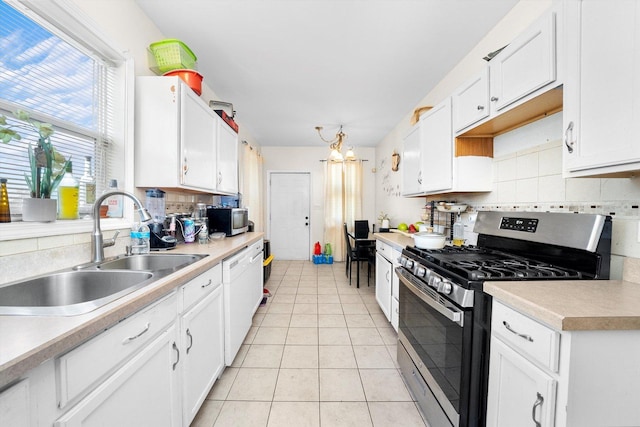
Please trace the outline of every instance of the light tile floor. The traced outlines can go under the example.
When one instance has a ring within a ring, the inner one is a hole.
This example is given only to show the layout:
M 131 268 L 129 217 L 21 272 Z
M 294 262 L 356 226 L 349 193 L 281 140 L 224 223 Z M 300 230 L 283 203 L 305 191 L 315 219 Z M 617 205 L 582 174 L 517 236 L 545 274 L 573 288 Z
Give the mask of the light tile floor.
M 401 377 L 396 362 L 396 347 L 397 335 L 381 311 L 375 299 L 375 281 L 373 277 L 367 287 L 366 266 L 361 273 L 360 288 L 355 287 L 355 276 L 350 287 L 343 263 L 315 265 L 306 261 L 275 261 L 266 287 L 271 293 L 266 305 L 259 308 L 253 319 L 253 325 L 232 366 L 228 366 L 209 394 L 192 425 L 196 427 L 248 426 L 253 427 L 343 427 L 426 426 Z

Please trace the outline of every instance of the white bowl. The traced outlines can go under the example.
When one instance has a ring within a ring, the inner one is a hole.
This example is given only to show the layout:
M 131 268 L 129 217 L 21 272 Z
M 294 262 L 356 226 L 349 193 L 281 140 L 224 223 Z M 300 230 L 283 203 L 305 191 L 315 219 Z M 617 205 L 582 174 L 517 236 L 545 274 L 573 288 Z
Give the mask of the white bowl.
M 441 212 L 460 213 L 465 212 L 467 208 L 467 204 L 459 204 L 445 203 L 445 204 L 437 206 L 437 210 Z
M 415 243 L 415 246 L 421 249 L 442 249 L 445 245 L 446 238 L 443 234 L 428 232 L 419 232 L 412 235 Z

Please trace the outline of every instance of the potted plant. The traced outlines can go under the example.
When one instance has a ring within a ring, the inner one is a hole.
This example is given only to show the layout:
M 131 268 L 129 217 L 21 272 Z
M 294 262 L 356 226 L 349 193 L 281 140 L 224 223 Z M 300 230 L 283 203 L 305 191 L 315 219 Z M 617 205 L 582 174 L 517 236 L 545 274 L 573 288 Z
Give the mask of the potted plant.
M 30 171 L 25 173 L 25 179 L 30 191 L 30 198 L 24 199 L 22 213 L 23 221 L 52 221 L 56 220 L 57 203 L 55 199 L 51 199 L 51 195 L 55 190 L 62 179 L 70 160 L 61 155 L 53 146 L 51 140 L 54 130 L 51 124 L 38 122 L 30 118 L 28 113 L 18 109 L 13 115 L 23 123 L 16 125 L 8 125 L 5 116 L 0 115 L 0 141 L 7 144 L 12 140 L 22 140 L 21 136 L 16 129 L 21 128 L 31 128 L 38 133 L 38 144 L 34 147 L 30 142 L 28 151 Z
M 380 222 L 381 226 L 381 230 L 387 229 L 388 231 L 389 227 L 389 216 L 385 213 L 381 211 L 380 215 L 379 215 L 378 219 Z

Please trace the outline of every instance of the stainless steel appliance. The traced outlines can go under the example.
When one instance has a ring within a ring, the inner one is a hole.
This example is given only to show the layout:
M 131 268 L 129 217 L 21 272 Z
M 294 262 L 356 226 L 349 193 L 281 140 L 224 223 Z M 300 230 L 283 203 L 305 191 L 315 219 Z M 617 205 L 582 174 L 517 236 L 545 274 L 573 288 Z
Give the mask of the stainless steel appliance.
M 443 427 L 447 426 L 468 427 L 485 425 L 492 298 L 483 292 L 484 281 L 525 280 L 605 279 L 609 277 L 611 234 L 611 218 L 603 215 L 523 212 L 479 212 L 473 232 L 479 233 L 477 246 L 458 247 L 450 246 L 437 250 L 427 250 L 410 247 L 404 249 L 396 272 L 400 280 L 398 361 L 405 380 L 431 426 Z
M 207 214 L 210 234 L 216 232 L 224 232 L 227 236 L 231 236 L 246 232 L 248 229 L 249 224 L 248 215 L 248 210 L 244 208 L 230 208 L 208 207 L 207 210 Z

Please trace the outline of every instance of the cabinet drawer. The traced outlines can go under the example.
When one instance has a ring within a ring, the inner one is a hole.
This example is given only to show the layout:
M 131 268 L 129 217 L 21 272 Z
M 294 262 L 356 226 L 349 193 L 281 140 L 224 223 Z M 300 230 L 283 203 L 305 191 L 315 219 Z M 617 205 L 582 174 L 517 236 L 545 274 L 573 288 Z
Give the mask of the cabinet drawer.
M 174 293 L 167 297 L 109 329 L 85 343 L 55 360 L 55 367 L 59 405 L 62 409 L 69 401 L 73 400 L 131 356 L 176 319 L 176 294 Z
M 376 251 L 382 255 L 382 256 L 388 260 L 391 260 L 392 254 L 392 247 L 389 245 L 379 240 L 376 240 Z
M 552 329 L 494 300 L 493 304 L 491 328 L 493 333 L 504 341 L 508 343 L 518 351 L 525 354 L 543 366 L 557 372 L 558 368 L 559 346 L 560 334 Z
M 215 266 L 208 271 L 195 278 L 182 287 L 183 307 L 185 311 L 194 304 L 199 301 L 222 284 L 222 264 L 220 263 Z

